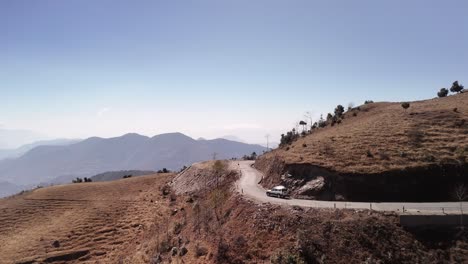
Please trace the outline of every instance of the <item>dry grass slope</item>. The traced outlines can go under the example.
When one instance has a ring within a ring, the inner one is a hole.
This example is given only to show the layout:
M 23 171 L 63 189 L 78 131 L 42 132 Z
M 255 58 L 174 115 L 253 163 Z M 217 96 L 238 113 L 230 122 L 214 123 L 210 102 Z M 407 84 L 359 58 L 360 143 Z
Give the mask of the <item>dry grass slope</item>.
M 109 182 L 72 184 L 39 189 L 32 192 L 5 199 L 0 200 L 0 263 L 41 263 L 45 262 L 62 263 L 118 263 L 126 258 L 128 254 L 135 255 L 139 250 L 141 239 L 152 224 L 161 220 L 164 214 L 168 212 L 168 203 L 163 201 L 159 187 L 164 185 L 171 175 L 152 175 Z
M 375 103 L 359 106 L 360 110 L 355 109 L 346 113 L 343 121 L 339 124 L 316 130 L 311 134 L 301 138 L 294 142 L 289 148 L 283 147 L 265 155 L 260 159 L 271 159 L 276 156 L 288 164 L 314 164 L 341 173 L 350 173 L 373 174 L 393 170 L 428 166 L 432 164 L 456 164 L 465 159 L 468 152 L 468 93 L 441 98 L 412 102 L 410 108 L 406 110 L 402 108 L 400 103 Z

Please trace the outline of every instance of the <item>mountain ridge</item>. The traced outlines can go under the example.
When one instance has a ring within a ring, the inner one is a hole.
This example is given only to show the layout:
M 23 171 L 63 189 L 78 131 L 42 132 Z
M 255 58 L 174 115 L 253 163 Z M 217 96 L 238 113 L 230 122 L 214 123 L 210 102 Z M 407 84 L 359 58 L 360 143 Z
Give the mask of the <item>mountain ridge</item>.
M 211 159 L 216 151 L 218 159 L 228 159 L 245 155 L 254 152 L 260 153 L 267 149 L 259 145 L 253 145 L 221 139 L 198 141 L 181 133 L 169 133 L 148 137 L 134 133 L 130 133 L 119 137 L 109 138 L 92 137 L 68 146 L 37 146 L 19 158 L 0 161 L 0 181 L 6 181 L 16 185 L 37 184 L 50 181 L 56 178 L 63 177 L 71 179 L 75 176 L 91 176 L 108 171 L 125 170 L 139 170 L 154 171 L 164 168 L 176 170 L 196 162 Z

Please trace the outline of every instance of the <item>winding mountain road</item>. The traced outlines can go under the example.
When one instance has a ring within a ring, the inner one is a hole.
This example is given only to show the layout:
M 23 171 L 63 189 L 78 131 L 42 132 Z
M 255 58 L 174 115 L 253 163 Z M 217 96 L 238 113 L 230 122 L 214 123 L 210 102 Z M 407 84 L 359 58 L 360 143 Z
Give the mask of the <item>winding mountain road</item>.
M 261 172 L 252 167 L 254 161 L 236 161 L 231 164 L 232 168 L 237 167 L 241 173 L 241 177 L 236 185 L 237 191 L 247 198 L 262 203 L 269 203 L 281 205 L 320 208 L 335 208 L 362 209 L 370 209 L 380 211 L 391 211 L 399 213 L 408 213 L 415 214 L 419 213 L 424 214 L 445 214 L 449 213 L 451 214 L 460 213 L 460 202 L 412 203 L 382 203 L 327 201 L 292 199 L 283 199 L 270 197 L 266 196 L 266 191 L 259 183 L 263 176 Z M 463 211 L 468 213 L 468 202 L 463 202 Z

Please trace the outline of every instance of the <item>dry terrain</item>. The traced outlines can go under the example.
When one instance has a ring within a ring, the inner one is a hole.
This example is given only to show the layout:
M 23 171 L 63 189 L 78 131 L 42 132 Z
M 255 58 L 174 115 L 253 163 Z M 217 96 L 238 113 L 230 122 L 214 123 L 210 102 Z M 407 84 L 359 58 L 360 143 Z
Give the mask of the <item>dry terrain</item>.
M 311 135 L 301 138 L 288 147 L 281 148 L 268 154 L 264 158 L 278 156 L 288 164 L 299 163 L 310 163 L 342 173 L 377 173 L 395 169 L 425 166 L 442 163 L 458 163 L 462 158 L 466 158 L 468 145 L 468 92 L 443 98 L 412 102 L 407 110 L 403 109 L 400 103 L 388 103 L 384 102 L 361 105 L 346 113 L 341 123 L 336 125 L 314 130 Z M 368 150 L 373 157 L 367 156 Z
M 0 200 L 1 223 L 0 230 L 0 263 L 216 263 L 446 263 L 463 263 L 467 261 L 468 251 L 467 234 L 456 230 L 426 230 L 409 231 L 399 227 L 397 215 L 359 210 L 305 209 L 298 207 L 284 207 L 268 204 L 257 204 L 245 199 L 233 190 L 235 181 L 239 176 L 236 169 L 225 163 L 207 162 L 193 165 L 180 175 L 153 175 L 101 183 L 84 183 L 44 188 L 6 199 Z M 192 185 L 201 181 L 197 188 L 186 188 L 186 184 Z
M 9 198 L 0 200 L 0 263 L 37 263 L 42 262 L 65 263 L 117 263 L 126 259 L 129 253 L 134 256 L 146 231 L 154 224 L 159 222 L 168 211 L 168 203 L 163 199 L 159 188 L 165 184 L 170 175 L 153 175 L 119 180 L 113 182 L 72 184 L 39 189 Z
M 322 176 L 326 182 L 317 181 L 309 185 L 328 188 L 328 192 L 314 192 L 313 197 L 329 200 L 348 198 L 363 200 L 374 197 L 378 200 L 397 201 L 398 198 L 414 201 L 421 199 L 448 200 L 450 190 L 458 181 L 467 183 L 468 127 L 468 92 L 443 98 L 412 102 L 407 110 L 403 109 L 400 103 L 379 102 L 362 105 L 346 112 L 339 123 L 314 130 L 290 144 L 263 155 L 256 161 L 256 167 L 263 171 L 269 178 L 265 179 L 264 184 L 269 187 L 280 182 L 280 174 L 290 172 L 294 178 L 289 183 L 298 188 L 310 181 Z M 411 182 L 427 188 L 427 192 L 416 190 L 412 196 L 409 192 L 418 186 L 411 186 Z M 434 188 L 441 188 L 443 193 L 438 193 Z M 351 188 L 364 194 L 352 193 Z M 406 185 L 408 190 L 401 191 Z

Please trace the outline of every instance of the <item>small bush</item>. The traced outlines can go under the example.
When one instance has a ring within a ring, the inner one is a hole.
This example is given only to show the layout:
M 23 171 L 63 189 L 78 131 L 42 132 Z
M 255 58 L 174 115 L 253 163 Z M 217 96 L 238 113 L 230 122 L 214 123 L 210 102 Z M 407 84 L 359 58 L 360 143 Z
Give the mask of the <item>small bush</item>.
M 217 251 L 217 259 L 218 263 L 229 263 L 230 258 L 229 254 L 230 246 L 224 241 L 222 240 L 218 242 Z
M 169 252 L 171 250 L 172 246 L 171 245 L 169 237 L 168 239 L 164 239 L 163 242 L 162 240 L 159 246 L 159 250 L 162 252 Z
M 408 102 L 403 102 L 401 105 L 403 109 L 404 107 L 405 111 L 407 109 L 410 107 L 410 103 Z
M 161 189 L 163 195 L 165 196 L 171 193 L 171 189 L 169 185 L 166 185 L 162 187 L 162 191 Z
M 208 249 L 204 247 L 199 245 L 198 243 L 195 247 L 195 255 L 198 257 L 204 256 L 208 254 Z
M 177 198 L 176 194 L 175 193 L 171 193 L 170 196 L 170 200 L 171 202 L 175 202 Z
M 453 108 L 453 112 L 458 112 L 458 108 Z
M 174 227 L 173 233 L 177 235 L 180 234 L 181 231 L 183 227 L 183 224 L 179 222 L 177 222 Z
M 366 151 L 366 156 L 369 157 L 373 157 L 373 155 L 371 151 L 369 150 Z
M 307 144 L 303 143 L 305 144 L 302 144 L 303 147 L 307 147 Z
M 375 103 L 371 100 L 367 100 L 363 103 L 366 104 L 368 104 Z
M 78 177 L 76 179 L 71 182 L 76 183 L 82 183 L 83 181 L 83 179 Z
M 454 81 L 456 82 L 453 82 L 452 87 L 451 86 L 450 91 L 456 93 L 460 93 L 464 88 L 463 86 L 458 83 L 458 81 Z
M 448 89 L 445 88 L 441 88 L 439 92 L 437 93 L 438 97 L 445 97 L 447 96 L 449 92 Z

